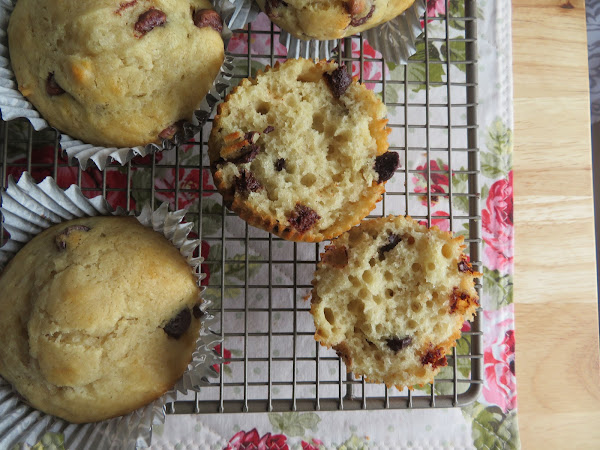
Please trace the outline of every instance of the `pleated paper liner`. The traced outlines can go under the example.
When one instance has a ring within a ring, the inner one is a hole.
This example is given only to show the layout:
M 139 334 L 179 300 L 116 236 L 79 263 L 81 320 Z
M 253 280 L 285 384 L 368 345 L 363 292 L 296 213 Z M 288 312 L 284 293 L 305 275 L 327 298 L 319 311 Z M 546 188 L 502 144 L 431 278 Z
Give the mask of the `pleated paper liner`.
M 197 391 L 211 379 L 218 375 L 212 365 L 222 362 L 214 348 L 220 341 L 220 337 L 209 330 L 215 318 L 205 313 L 203 323 L 190 364 L 182 377 L 171 390 L 157 400 L 127 415 L 100 422 L 83 424 L 73 424 L 30 407 L 8 382 L 0 378 L 0 449 L 12 449 L 15 445 L 24 444 L 32 446 L 41 441 L 64 440 L 65 448 L 107 449 L 119 449 L 149 446 L 152 438 L 152 426 L 165 422 L 165 405 L 192 391 Z M 4 227 L 10 234 L 10 238 L 0 250 L 0 270 L 4 267 L 20 249 L 36 235 L 53 225 L 77 218 L 92 216 L 121 216 L 135 214 L 122 209 L 113 210 L 102 195 L 88 200 L 74 184 L 66 190 L 61 189 L 50 176 L 37 185 L 29 173 L 25 172 L 16 184 L 9 176 L 8 188 L 0 194 Z M 188 239 L 193 223 L 182 223 L 186 210 L 170 212 L 165 202 L 155 212 L 147 205 L 136 218 L 141 224 L 162 234 L 178 249 L 193 269 L 199 284 L 204 276 L 200 270 L 203 257 L 194 255 L 202 241 Z M 205 299 L 200 307 L 205 311 L 209 304 Z
M 399 64 L 406 64 L 409 58 L 416 53 L 416 39 L 422 34 L 421 20 L 426 9 L 426 0 L 416 0 L 412 6 L 399 16 L 381 25 L 362 32 L 362 36 L 366 39 L 371 47 L 380 52 L 387 61 Z M 311 40 L 306 41 L 296 38 L 282 29 L 278 40 L 287 50 L 287 58 L 328 59 L 335 57 L 339 44 L 339 40 L 329 40 L 325 41 Z M 260 9 L 253 0 L 213 0 L 216 11 L 230 11 L 230 17 L 236 18 L 231 23 L 230 30 L 241 29 L 255 19 Z
M 192 121 L 184 124 L 182 134 L 178 133 L 174 140 L 163 140 L 160 145 L 152 144 L 128 148 L 106 147 L 89 144 L 65 134 L 60 133 L 60 145 L 66 152 L 70 160 L 76 159 L 83 170 L 93 164 L 102 170 L 113 160 L 123 165 L 137 155 L 144 156 L 157 151 L 169 150 L 188 140 L 198 133 L 211 114 L 215 105 L 220 102 L 229 86 L 233 68 L 232 64 L 233 58 L 225 53 L 225 58 L 219 73 L 206 96 L 194 114 Z M 8 121 L 18 118 L 24 118 L 28 120 L 36 131 L 49 127 L 48 123 L 18 89 L 16 79 L 10 64 L 7 32 L 9 19 L 17 0 L 0 0 L 0 110 L 3 120 Z M 232 34 L 228 28 L 224 27 L 222 34 L 225 49 Z

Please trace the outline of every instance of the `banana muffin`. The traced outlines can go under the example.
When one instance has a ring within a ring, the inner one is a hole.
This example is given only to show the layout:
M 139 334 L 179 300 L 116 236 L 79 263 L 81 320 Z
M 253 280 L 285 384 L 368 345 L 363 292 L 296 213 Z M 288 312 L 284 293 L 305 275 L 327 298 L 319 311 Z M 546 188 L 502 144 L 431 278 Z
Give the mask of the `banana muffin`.
M 43 231 L 19 251 L 0 276 L 0 327 L 3 331 L 0 341 L 0 374 L 35 408 L 74 423 L 93 422 L 125 414 L 150 402 L 169 390 L 182 375 L 191 360 L 201 326 L 200 291 L 191 267 L 177 249 L 161 235 L 130 217 L 94 217 L 65 222 Z
M 276 25 L 299 39 L 307 40 L 312 39 L 323 40 L 338 39 L 356 34 L 362 31 L 375 27 L 396 17 L 412 6 L 415 0 L 274 0 L 256 0 L 260 7 Z
M 478 296 L 474 286 L 474 278 L 482 275 L 474 271 L 463 252 L 463 236 L 453 237 L 451 233 L 440 231 L 436 226 L 429 229 L 408 217 L 389 216 L 384 218 L 366 220 L 331 243 L 322 255 L 314 276 L 311 307 L 316 329 L 315 339 L 327 347 L 333 347 L 343 359 L 349 372 L 357 376 L 364 375 L 369 382 L 381 383 L 401 389 L 431 382 L 442 366 L 447 365 L 446 356 L 461 334 L 461 328 L 465 320 L 472 320 L 478 305 Z
M 173 137 L 182 127 L 183 122 L 190 120 L 218 74 L 224 58 L 224 47 L 221 35 L 222 22 L 208 0 L 47 0 L 19 0 L 10 18 L 8 32 L 11 63 L 21 92 L 52 126 L 69 135 L 90 144 L 109 147 L 131 147 L 160 142 Z
M 399 153 L 388 152 L 386 108 L 374 93 L 351 78 L 346 69 L 333 62 L 300 59 L 287 61 L 257 74 L 256 78 L 243 80 L 219 106 L 208 143 L 212 171 L 216 186 L 223 196 L 225 204 L 250 224 L 289 240 L 315 242 L 336 237 L 363 219 L 381 199 L 386 181 L 392 177 L 399 164 Z

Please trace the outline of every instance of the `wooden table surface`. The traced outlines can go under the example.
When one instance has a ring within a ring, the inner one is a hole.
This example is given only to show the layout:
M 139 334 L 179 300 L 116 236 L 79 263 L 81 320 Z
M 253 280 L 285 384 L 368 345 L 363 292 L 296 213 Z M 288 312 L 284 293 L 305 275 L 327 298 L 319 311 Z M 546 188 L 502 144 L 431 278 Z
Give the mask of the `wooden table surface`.
M 600 384 L 597 300 L 590 130 L 585 0 L 513 0 L 513 32 L 515 139 L 514 162 L 515 256 L 516 359 L 519 426 L 523 448 L 565 449 L 600 448 Z

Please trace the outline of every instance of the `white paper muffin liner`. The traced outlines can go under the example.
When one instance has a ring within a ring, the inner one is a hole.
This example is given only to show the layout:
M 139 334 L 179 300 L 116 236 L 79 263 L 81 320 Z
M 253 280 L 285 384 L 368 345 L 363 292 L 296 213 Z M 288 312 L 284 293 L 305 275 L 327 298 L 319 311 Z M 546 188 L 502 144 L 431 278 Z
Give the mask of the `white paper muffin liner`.
M 97 146 L 89 144 L 60 132 L 60 145 L 66 152 L 70 160 L 76 159 L 84 170 L 93 163 L 102 171 L 113 160 L 123 165 L 137 155 L 145 156 L 156 151 L 169 150 L 186 141 L 200 131 L 203 125 L 210 116 L 215 105 L 220 102 L 229 86 L 233 68 L 232 63 L 232 58 L 226 54 L 220 70 L 209 91 L 199 107 L 195 112 L 191 123 L 187 121 L 184 125 L 183 135 L 178 134 L 173 141 L 163 140 L 161 145 L 149 144 L 145 146 L 129 147 L 122 148 Z M 8 121 L 18 118 L 25 118 L 30 122 L 36 131 L 49 127 L 48 123 L 18 89 L 16 79 L 10 63 L 8 43 L 8 27 L 9 19 L 17 0 L 0 0 L 0 111 L 3 120 Z M 222 34 L 225 50 L 231 35 L 230 30 L 224 27 Z
M 409 57 L 416 53 L 416 39 L 422 33 L 421 20 L 426 9 L 426 0 L 417 0 L 404 13 L 389 21 L 377 27 L 365 31 L 361 34 L 375 50 L 379 51 L 386 60 L 400 64 L 406 64 Z M 335 57 L 340 40 L 331 40 L 325 41 L 311 40 L 305 41 L 297 38 L 282 30 L 278 41 L 287 48 L 287 58 L 328 59 Z M 255 18 L 260 9 L 253 0 L 212 0 L 217 11 L 224 10 L 231 11 L 230 15 L 236 19 L 231 23 L 230 30 L 241 29 Z
M 205 313 L 202 327 L 190 364 L 182 377 L 169 392 L 153 402 L 127 415 L 95 423 L 73 424 L 30 407 L 6 380 L 0 378 L 0 449 L 12 449 L 17 443 L 33 446 L 49 433 L 61 433 L 64 437 L 65 448 L 113 449 L 125 449 L 150 446 L 153 425 L 165 423 L 165 404 L 174 401 L 181 395 L 186 395 L 188 390 L 197 391 L 218 374 L 212 366 L 223 361 L 213 349 L 220 341 L 220 337 L 209 330 L 215 318 Z M 72 185 L 65 192 L 50 176 L 37 185 L 29 173 L 25 172 L 16 184 L 10 176 L 7 190 L 0 194 L 4 227 L 12 236 L 0 250 L 0 270 L 4 267 L 20 249 L 36 235 L 50 226 L 79 217 L 96 216 L 122 216 L 135 214 L 121 209 L 113 210 L 103 196 L 87 199 L 78 186 Z M 205 276 L 199 269 L 204 258 L 194 255 L 202 240 L 191 240 L 187 238 L 193 226 L 193 223 L 182 223 L 186 210 L 169 212 L 167 203 L 163 203 L 155 212 L 147 205 L 136 218 L 141 224 L 162 234 L 177 247 L 193 269 L 199 283 Z M 210 304 L 205 299 L 201 307 L 204 312 Z

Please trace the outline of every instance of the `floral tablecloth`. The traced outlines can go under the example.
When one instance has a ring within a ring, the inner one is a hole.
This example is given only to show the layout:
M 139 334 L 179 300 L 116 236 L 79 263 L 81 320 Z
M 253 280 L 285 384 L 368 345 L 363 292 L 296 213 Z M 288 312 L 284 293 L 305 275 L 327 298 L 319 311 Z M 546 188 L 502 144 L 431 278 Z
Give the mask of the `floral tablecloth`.
M 270 413 L 256 414 L 184 415 L 168 416 L 165 424 L 154 427 L 152 449 L 300 449 L 307 450 L 337 448 L 353 449 L 368 448 L 396 449 L 405 448 L 435 449 L 440 448 L 519 448 L 515 370 L 515 337 L 512 289 L 513 254 L 511 33 L 510 3 L 505 0 L 478 0 L 479 142 L 481 153 L 481 182 L 484 291 L 481 299 L 484 336 L 484 385 L 479 400 L 465 407 L 449 409 Z M 208 171 L 186 167 L 175 170 L 172 164 L 193 165 L 201 161 L 197 146 L 189 146 L 174 161 L 171 152 L 157 153 L 155 179 L 145 170 L 113 168 L 103 173 L 94 168 L 83 171 L 79 177 L 77 168 L 68 166 L 63 156 L 58 156 L 57 182 L 64 187 L 79 182 L 89 196 L 101 194 L 104 180 L 107 186 L 106 195 L 113 206 L 133 208 L 148 201 L 170 203 L 175 207 L 198 211 L 198 192 L 201 182 L 204 193 L 203 211 L 220 208 L 212 203 L 210 191 L 214 190 Z M 38 180 L 52 175 L 55 155 L 53 146 L 33 145 L 31 174 Z M 448 216 L 447 202 L 433 194 L 449 193 L 450 176 L 432 172 L 432 216 Z M 17 177 L 25 169 L 27 149 L 17 146 L 9 149 L 7 173 Z M 403 162 L 416 171 L 448 171 L 448 161 L 431 158 L 429 169 L 416 155 L 415 159 Z M 461 0 L 427 0 L 428 17 L 446 14 L 446 4 L 460 12 Z M 367 62 L 364 68 L 366 80 L 380 80 L 394 75 L 397 66 L 381 67 Z M 271 42 L 269 34 L 258 34 L 253 45 L 258 54 L 269 52 L 271 45 L 282 55 L 286 50 Z M 416 192 L 426 192 L 425 176 L 415 172 L 410 180 L 400 180 L 399 190 L 404 181 Z M 247 37 L 235 34 L 229 45 L 230 52 L 245 53 L 248 49 Z M 202 255 L 209 260 L 224 250 L 207 238 L 202 244 Z M 209 294 L 220 267 L 206 263 L 203 267 Z M 429 81 L 444 81 L 447 76 L 443 64 L 430 66 Z M 443 60 L 442 43 L 437 42 L 429 50 L 429 59 Z M 50 448 L 51 443 L 60 443 L 60 436 L 47 436 L 37 448 Z M 203 238 L 212 234 L 219 225 L 202 222 Z M 425 70 L 408 73 L 412 81 L 424 81 Z M 231 357 L 239 350 L 225 342 L 224 357 Z M 233 264 L 226 276 L 244 280 Z M 413 98 L 424 95 L 422 85 L 411 87 Z M 432 224 L 448 229 L 448 219 L 433 219 Z M 464 58 L 464 47 L 451 49 L 457 59 Z M 376 56 L 377 52 L 365 43 L 365 56 Z M 453 173 L 452 184 L 458 186 L 466 181 Z M 136 164 L 148 164 L 152 157 L 138 158 Z M 223 365 L 224 376 L 231 376 L 231 366 Z M 376 91 L 382 87 L 366 81 L 367 87 Z M 467 211 L 457 198 L 453 207 Z M 154 199 L 150 190 L 141 188 L 150 184 L 155 188 Z M 268 20 L 262 14 L 257 20 L 257 26 Z M 433 32 L 440 23 L 432 22 L 429 26 Z M 446 87 L 432 87 L 431 95 Z M 459 22 L 450 21 L 450 28 L 461 26 Z M 461 123 L 466 117 L 456 117 L 453 123 Z M 388 207 L 387 213 L 394 212 L 393 204 Z M 131 191 L 122 189 L 130 183 Z M 459 64 L 455 69 L 465 72 Z

